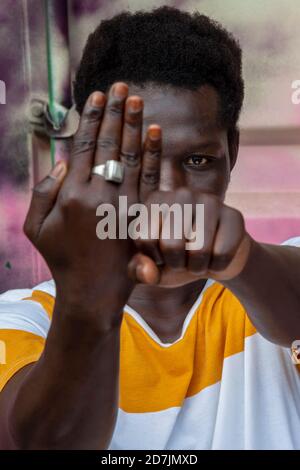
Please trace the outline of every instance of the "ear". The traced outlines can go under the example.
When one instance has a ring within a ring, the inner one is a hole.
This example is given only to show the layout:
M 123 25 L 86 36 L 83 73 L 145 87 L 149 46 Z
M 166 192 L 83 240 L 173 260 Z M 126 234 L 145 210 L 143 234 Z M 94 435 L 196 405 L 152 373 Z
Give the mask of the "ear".
M 239 141 L 240 133 L 238 128 L 234 127 L 229 129 L 227 135 L 230 160 L 230 170 L 231 172 L 234 167 L 237 159 L 239 148 Z

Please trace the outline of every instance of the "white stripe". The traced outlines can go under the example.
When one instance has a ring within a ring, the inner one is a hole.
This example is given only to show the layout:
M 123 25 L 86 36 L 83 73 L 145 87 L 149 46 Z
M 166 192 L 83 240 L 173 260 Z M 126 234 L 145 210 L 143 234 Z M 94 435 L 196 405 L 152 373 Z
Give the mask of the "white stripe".
M 116 424 L 112 439 L 110 444 L 108 450 L 126 450 L 124 449 L 147 450 L 154 449 L 158 450 L 165 449 L 165 445 L 168 440 L 176 421 L 177 416 L 180 411 L 180 407 L 173 407 L 163 411 L 148 413 L 126 413 L 119 407 Z
M 54 297 L 56 296 L 56 289 L 55 284 L 53 279 L 46 281 L 39 284 L 35 286 L 33 290 L 39 290 L 45 292 Z
M 7 301 L 17 301 L 22 299 L 25 297 L 30 297 L 32 294 L 33 289 L 11 289 L 13 290 L 9 290 L 0 294 L 0 301 L 4 300 Z
M 293 237 L 287 240 L 280 244 L 282 245 L 286 245 L 300 247 L 300 236 L 296 236 L 298 237 Z
M 40 290 L 51 295 L 55 295 L 55 288 L 54 281 L 50 280 L 42 283 L 36 286 L 32 289 L 12 289 L 0 295 L 0 329 L 11 329 L 25 331 L 46 338 L 50 325 L 50 321 L 46 311 L 40 303 L 36 301 L 26 300 L 21 300 L 32 295 L 33 290 Z
M 113 450 L 140 449 L 192 450 L 203 449 L 228 450 L 247 449 L 252 450 L 279 449 L 300 449 L 300 375 L 286 351 L 288 350 L 266 340 L 257 333 L 245 339 L 245 351 L 235 354 L 224 359 L 221 380 L 183 401 L 181 408 L 173 407 L 159 412 L 129 413 L 119 409 L 116 425 L 109 449 Z
M 12 329 L 26 331 L 40 336 L 46 338 L 50 325 L 50 321 L 47 314 L 40 304 L 36 302 L 24 300 L 24 301 L 9 302 L 5 301 L 0 301 L 0 329 Z

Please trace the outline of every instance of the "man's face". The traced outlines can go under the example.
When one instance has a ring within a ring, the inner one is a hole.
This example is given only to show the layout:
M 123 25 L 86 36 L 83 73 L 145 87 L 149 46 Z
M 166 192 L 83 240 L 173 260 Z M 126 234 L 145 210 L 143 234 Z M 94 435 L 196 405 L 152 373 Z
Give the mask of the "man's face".
M 182 187 L 187 187 L 192 191 L 200 191 L 216 195 L 224 199 L 230 176 L 231 162 L 236 160 L 231 154 L 233 149 L 229 149 L 226 130 L 222 129 L 218 125 L 218 99 L 216 91 L 211 87 L 206 85 L 195 91 L 170 88 L 163 86 L 147 86 L 143 89 L 137 86 L 129 85 L 129 95 L 139 95 L 144 101 L 143 140 L 148 126 L 155 123 L 160 125 L 162 129 L 162 148 L 160 182 L 159 189 L 163 191 L 172 191 Z

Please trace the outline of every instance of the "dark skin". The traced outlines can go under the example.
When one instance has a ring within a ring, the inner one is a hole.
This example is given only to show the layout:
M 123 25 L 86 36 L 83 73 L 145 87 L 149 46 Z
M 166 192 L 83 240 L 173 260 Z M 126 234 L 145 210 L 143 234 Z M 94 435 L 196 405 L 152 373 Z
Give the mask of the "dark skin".
M 236 160 L 238 144 L 238 134 L 228 143 L 226 131 L 217 125 L 218 105 L 216 92 L 210 87 L 204 87 L 197 92 L 162 89 L 158 87 L 150 87 L 145 90 L 132 86 L 129 90 L 142 97 L 145 103 L 144 116 L 144 128 L 156 122 L 163 130 L 163 151 L 157 165 L 151 167 L 152 172 L 157 172 L 155 179 L 158 183 L 146 191 L 142 190 L 141 201 L 145 202 L 151 191 L 163 191 L 158 202 L 174 201 L 173 193 L 168 199 L 168 192 L 188 187 L 192 191 L 215 195 L 223 201 L 230 176 L 230 172 Z M 170 247 L 166 246 L 157 247 L 157 243 L 145 242 L 138 245 L 142 251 L 155 257 L 158 252 L 165 264 L 161 272 L 166 288 L 138 284 L 134 289 L 129 300 L 128 304 L 140 313 L 162 341 L 171 342 L 180 337 L 183 323 L 187 313 L 202 290 L 205 280 L 197 275 L 198 261 L 190 260 L 190 269 L 186 269 L 184 261 L 185 251 L 181 242 Z M 205 164 L 205 155 L 216 157 L 210 160 Z M 170 274 L 166 274 L 170 268 Z
M 3 449 L 105 449 L 109 446 L 116 422 L 118 404 L 119 352 L 120 329 L 125 302 L 135 308 L 163 341 L 172 342 L 179 336 L 186 315 L 208 278 L 215 279 L 231 290 L 240 300 L 258 331 L 269 340 L 287 347 L 300 336 L 299 291 L 300 257 L 298 248 L 274 246 L 256 242 L 247 233 L 240 212 L 224 204 L 224 197 L 238 150 L 238 133 L 229 133 L 218 125 L 217 92 L 208 86 L 197 91 L 175 90 L 160 87 L 142 89 L 120 83 L 104 95 L 97 91 L 89 98 L 82 115 L 68 166 L 61 162 L 55 167 L 50 178 L 46 178 L 35 188 L 24 228 L 27 235 L 48 263 L 56 284 L 57 292 L 53 317 L 43 353 L 38 361 L 19 370 L 6 385 L 0 396 L 0 441 Z M 148 205 L 152 202 L 205 203 L 205 245 L 200 251 L 186 251 L 184 240 L 99 240 L 96 236 L 96 207 L 102 202 L 109 202 L 117 206 L 118 195 L 128 195 L 128 204 L 142 202 Z M 96 175 L 91 176 L 91 167 L 110 159 L 121 159 L 125 166 L 125 178 L 121 185 L 113 184 Z

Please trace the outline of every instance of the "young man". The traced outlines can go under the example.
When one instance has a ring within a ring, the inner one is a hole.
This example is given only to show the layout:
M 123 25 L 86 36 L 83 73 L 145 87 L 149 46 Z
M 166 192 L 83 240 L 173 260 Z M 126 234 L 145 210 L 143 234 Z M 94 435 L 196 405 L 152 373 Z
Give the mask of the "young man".
M 74 96 L 81 118 L 68 165 L 58 163 L 50 175 L 35 187 L 24 230 L 51 268 L 53 280 L 30 289 L 8 291 L 2 295 L 0 314 L 1 339 L 6 348 L 6 364 L 1 366 L 0 387 L 0 441 L 2 449 L 300 449 L 300 371 L 291 359 L 290 348 L 293 341 L 300 338 L 300 249 L 294 246 L 275 246 L 254 241 L 246 232 L 242 215 L 222 202 L 238 152 L 237 122 L 243 99 L 240 48 L 232 36 L 207 17 L 164 7 L 148 13 L 122 14 L 101 23 L 88 40 L 75 81 Z M 204 246 L 198 250 L 186 250 L 184 239 L 154 239 L 150 240 L 114 239 L 98 240 L 96 208 L 102 203 L 118 204 L 120 195 L 128 197 L 128 204 L 143 202 L 148 208 L 153 203 L 204 204 Z M 112 160 L 123 163 L 126 173 L 116 183 L 106 179 L 96 168 Z

